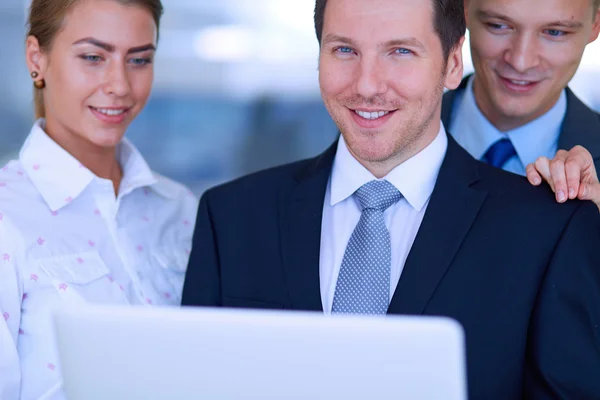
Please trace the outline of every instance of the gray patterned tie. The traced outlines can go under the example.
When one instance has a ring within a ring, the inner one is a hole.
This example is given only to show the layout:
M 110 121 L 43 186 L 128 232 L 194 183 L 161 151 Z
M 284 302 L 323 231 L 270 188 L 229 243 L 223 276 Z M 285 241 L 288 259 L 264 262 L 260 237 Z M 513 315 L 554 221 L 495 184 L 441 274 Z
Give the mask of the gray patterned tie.
M 386 315 L 389 303 L 391 260 L 391 251 L 390 236 L 385 224 L 383 214 L 386 209 L 401 199 L 402 195 L 392 184 L 386 181 L 377 181 L 373 180 L 363 185 L 354 193 L 362 209 L 361 217 L 351 236 L 344 254 L 333 300 L 332 313 L 365 314 Z

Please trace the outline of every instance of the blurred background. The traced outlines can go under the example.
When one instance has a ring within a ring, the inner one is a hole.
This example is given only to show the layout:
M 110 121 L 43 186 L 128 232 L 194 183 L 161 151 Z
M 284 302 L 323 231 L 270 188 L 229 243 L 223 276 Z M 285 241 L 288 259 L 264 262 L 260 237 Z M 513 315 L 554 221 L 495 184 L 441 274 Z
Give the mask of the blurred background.
M 256 170 L 315 155 L 330 145 L 336 136 L 336 129 L 321 102 L 317 78 L 318 47 L 314 32 L 312 14 L 315 0 L 163 0 L 165 11 L 161 29 L 161 39 L 155 65 L 155 84 L 152 96 L 146 108 L 130 128 L 128 136 L 140 150 L 154 170 L 186 184 L 197 194 L 201 194 L 206 188 Z M 33 122 L 31 83 L 24 60 L 24 41 L 27 0 L 0 0 L 0 165 L 15 157 Z M 600 40 L 588 47 L 581 66 L 570 86 L 590 107 L 600 111 Z M 465 48 L 466 73 L 473 71 L 467 44 Z

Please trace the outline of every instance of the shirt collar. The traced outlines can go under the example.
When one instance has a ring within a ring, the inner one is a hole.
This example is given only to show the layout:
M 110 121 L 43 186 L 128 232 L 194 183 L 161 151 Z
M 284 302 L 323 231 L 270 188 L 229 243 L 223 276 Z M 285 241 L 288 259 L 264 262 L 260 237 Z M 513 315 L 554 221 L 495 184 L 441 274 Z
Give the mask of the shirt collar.
M 49 137 L 44 131 L 45 119 L 38 119 L 35 123 L 20 152 L 19 157 L 20 162 L 31 181 L 52 211 L 57 211 L 76 199 L 94 180 L 101 180 Z M 165 186 L 169 183 L 158 179 L 154 175 L 143 158 L 131 143 L 125 139 L 119 145 L 117 153 L 123 172 L 123 179 L 121 185 L 122 191 L 121 195 L 125 195 L 138 188 L 148 186 L 163 196 L 172 197 L 175 193 Z
M 134 190 L 141 188 L 153 191 L 159 195 L 169 199 L 175 199 L 181 188 L 177 185 L 153 172 L 143 157 L 132 143 L 128 139 L 124 138 L 119 145 L 117 156 L 123 171 L 123 177 L 120 189 L 120 196 L 124 196 Z
M 546 113 L 532 121 L 522 126 L 506 132 L 499 131 L 482 113 L 476 103 L 473 88 L 474 76 L 470 76 L 463 98 L 458 105 L 457 111 L 464 115 L 469 115 L 468 122 L 468 132 L 472 132 L 466 149 L 476 158 L 481 159 L 492 144 L 501 139 L 508 137 L 515 148 L 518 157 L 523 166 L 533 163 L 540 154 L 552 153 L 551 149 L 556 147 L 561 128 L 567 109 L 566 92 L 562 92 L 556 104 Z
M 448 141 L 444 126 L 440 123 L 440 130 L 434 140 L 423 150 L 396 167 L 382 179 L 386 180 L 396 187 L 411 206 L 419 212 L 425 206 L 433 191 L 437 177 L 447 149 Z M 377 178 L 354 158 L 348 149 L 342 135 L 340 137 L 332 170 L 331 181 L 331 207 L 351 196 L 363 185 Z

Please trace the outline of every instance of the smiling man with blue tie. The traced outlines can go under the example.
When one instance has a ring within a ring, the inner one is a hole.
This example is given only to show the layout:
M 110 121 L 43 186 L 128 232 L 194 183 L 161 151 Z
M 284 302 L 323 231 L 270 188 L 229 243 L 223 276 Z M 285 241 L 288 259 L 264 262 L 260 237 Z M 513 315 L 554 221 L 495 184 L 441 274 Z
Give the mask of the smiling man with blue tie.
M 442 121 L 457 142 L 474 157 L 495 166 L 525 176 L 527 167 L 541 157 L 545 159 L 538 167 L 541 176 L 551 184 L 559 202 L 578 197 L 578 185 L 569 185 L 574 191 L 567 190 L 564 165 L 560 161 L 550 167 L 546 160 L 553 159 L 559 150 L 570 150 L 579 145 L 588 150 L 597 170 L 600 166 L 600 116 L 581 102 L 568 86 L 582 59 L 586 46 L 596 40 L 600 31 L 600 0 L 466 0 L 467 27 L 470 33 L 470 46 L 475 72 L 464 79 L 458 89 L 447 93 L 443 101 Z M 579 182 L 581 171 L 587 167 L 578 157 L 578 171 L 567 171 Z M 600 205 L 600 192 L 588 197 Z M 569 156 L 559 153 L 558 160 L 564 160 Z M 529 177 L 537 176 L 530 166 Z M 557 186 L 553 180 L 561 181 Z
M 202 197 L 183 295 L 183 305 L 319 311 L 323 313 L 441 315 L 459 320 L 466 332 L 469 398 L 473 400 L 542 399 L 600 399 L 600 327 L 600 216 L 594 204 L 577 201 L 557 205 L 549 188 L 534 188 L 524 179 L 475 160 L 448 135 L 440 121 L 443 88 L 454 89 L 460 84 L 463 70 L 461 49 L 465 32 L 463 0 L 316 0 L 315 25 L 320 46 L 319 80 L 323 101 L 341 133 L 339 140 L 318 157 L 256 173 L 207 191 Z

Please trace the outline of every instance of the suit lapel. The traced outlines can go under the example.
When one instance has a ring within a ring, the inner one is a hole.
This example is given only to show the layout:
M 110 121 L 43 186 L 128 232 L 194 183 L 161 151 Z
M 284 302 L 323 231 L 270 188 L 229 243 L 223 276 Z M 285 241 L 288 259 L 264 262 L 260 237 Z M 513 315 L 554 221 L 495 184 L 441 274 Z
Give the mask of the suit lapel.
M 324 153 L 310 162 L 306 168 L 302 170 L 296 175 L 294 183 L 290 188 L 283 190 L 280 202 L 281 217 L 280 224 L 284 270 L 292 306 L 295 310 L 323 311 L 321 299 L 319 270 L 322 215 L 326 190 L 337 146 L 337 141 Z
M 421 314 L 450 265 L 476 217 L 486 197 L 486 192 L 469 187 L 478 180 L 478 163 L 470 156 L 449 136 L 448 149 L 422 223 L 407 259 L 398 285 L 388 310 L 389 314 Z
M 600 117 L 579 100 L 571 90 L 567 87 L 566 91 L 567 95 L 567 112 L 563 123 L 558 145 L 559 149 L 569 150 L 576 145 L 580 145 L 589 150 L 597 164 L 600 160 Z

